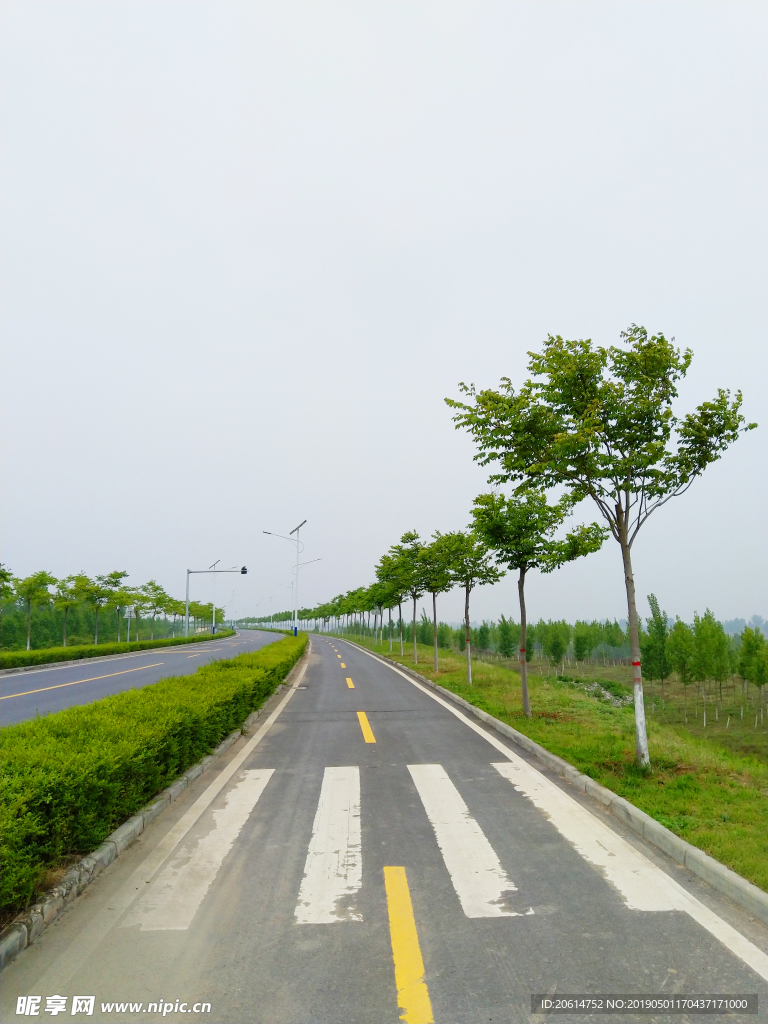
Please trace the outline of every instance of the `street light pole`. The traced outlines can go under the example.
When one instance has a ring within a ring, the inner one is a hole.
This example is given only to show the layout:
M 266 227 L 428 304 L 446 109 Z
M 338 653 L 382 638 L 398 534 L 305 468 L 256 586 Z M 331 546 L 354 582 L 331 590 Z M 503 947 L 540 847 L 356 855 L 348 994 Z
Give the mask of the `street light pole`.
M 291 531 L 289 536 L 275 534 L 270 531 L 263 531 L 264 534 L 280 537 L 296 544 L 296 565 L 295 569 L 296 577 L 296 587 L 294 601 L 294 636 L 297 635 L 298 615 L 298 583 L 299 561 L 300 553 L 301 549 L 299 535 L 300 529 L 306 524 L 307 520 L 303 520 L 295 529 Z M 294 534 L 296 534 L 295 542 L 292 538 Z
M 297 636 L 298 628 L 298 606 L 299 584 L 299 564 L 300 549 L 299 532 L 302 526 L 306 524 L 306 519 L 295 528 L 290 534 L 296 533 L 296 585 L 294 597 L 294 636 Z

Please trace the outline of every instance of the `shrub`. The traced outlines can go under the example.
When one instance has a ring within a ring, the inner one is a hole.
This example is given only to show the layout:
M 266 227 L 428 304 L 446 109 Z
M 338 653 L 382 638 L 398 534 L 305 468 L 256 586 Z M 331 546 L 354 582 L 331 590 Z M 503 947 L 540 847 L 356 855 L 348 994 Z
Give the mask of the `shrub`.
M 152 796 L 215 747 L 272 693 L 306 648 L 306 634 L 299 634 L 250 653 L 204 666 L 191 676 L 167 678 L 141 689 L 126 691 L 89 704 L 1 729 L 0 854 L 4 868 L 0 888 L 0 904 L 4 911 L 22 909 L 33 899 L 43 871 L 68 855 L 87 853 L 99 845 L 114 828 L 148 802 Z

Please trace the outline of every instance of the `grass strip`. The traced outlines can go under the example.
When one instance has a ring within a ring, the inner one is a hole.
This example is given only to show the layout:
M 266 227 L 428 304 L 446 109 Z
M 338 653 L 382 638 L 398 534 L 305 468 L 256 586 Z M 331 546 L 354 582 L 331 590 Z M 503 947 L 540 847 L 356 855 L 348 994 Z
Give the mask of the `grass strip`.
M 0 652 L 0 670 L 4 669 L 47 664 L 54 662 L 72 661 L 172 646 L 208 642 L 214 640 L 218 641 L 234 635 L 235 630 L 224 630 L 215 635 L 207 634 L 178 638 L 168 638 L 144 641 L 109 642 L 96 645 L 80 645 L 69 647 L 55 647 L 24 651 Z
M 433 648 L 418 646 L 419 663 L 414 667 L 412 649 L 403 656 L 388 653 L 388 644 L 373 646 L 367 647 L 409 667 L 508 724 L 636 806 L 683 839 L 701 849 L 764 890 L 768 892 L 768 773 L 765 730 L 758 750 L 752 725 L 741 733 L 732 728 L 710 739 L 697 726 L 657 721 L 646 702 L 651 767 L 649 771 L 636 765 L 634 749 L 634 709 L 631 702 L 616 707 L 631 688 L 603 680 L 592 693 L 586 691 L 591 681 L 569 682 L 531 672 L 528 677 L 533 717 L 527 720 L 522 710 L 519 674 L 508 668 L 473 659 L 473 686 L 466 685 L 466 655 L 440 649 L 437 674 L 433 670 Z
M 256 651 L 200 667 L 193 675 L 167 678 L 141 689 L 122 692 L 99 701 L 0 729 L 0 856 L 4 868 L 0 882 L 0 907 L 4 915 L 25 909 L 40 890 L 49 871 L 71 857 L 91 852 L 117 827 L 178 776 L 212 750 L 270 696 L 302 654 L 308 639 L 302 632 Z

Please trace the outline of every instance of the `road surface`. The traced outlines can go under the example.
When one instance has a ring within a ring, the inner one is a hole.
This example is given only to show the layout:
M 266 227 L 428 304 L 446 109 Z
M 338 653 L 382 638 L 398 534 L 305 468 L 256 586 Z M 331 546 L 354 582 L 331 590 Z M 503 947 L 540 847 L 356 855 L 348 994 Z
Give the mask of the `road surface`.
M 244 1024 L 417 1024 L 517 1024 L 530 1020 L 530 994 L 759 994 L 761 1013 L 727 1020 L 765 1020 L 768 970 L 763 926 L 625 830 L 542 766 L 444 700 L 349 643 L 315 636 L 304 673 L 286 693 L 275 696 L 259 730 L 230 749 L 217 768 L 200 778 L 3 974 L 3 1021 L 20 1020 L 15 1010 L 36 995 L 41 1012 L 54 995 L 67 1002 L 57 1020 L 85 1019 L 85 1009 L 71 1017 L 74 996 L 92 999 L 94 1021 L 200 1020 Z M 702 1020 L 697 1014 L 674 1016 L 546 1017 L 555 1020 Z
M 48 667 L 0 676 L 0 724 L 7 725 L 59 711 L 71 706 L 86 704 L 124 690 L 141 688 L 164 677 L 191 674 L 201 665 L 249 651 L 253 651 L 282 638 L 282 634 L 244 630 L 234 636 L 188 645 L 180 645 L 121 655 L 95 662 L 85 659 L 55 667 Z

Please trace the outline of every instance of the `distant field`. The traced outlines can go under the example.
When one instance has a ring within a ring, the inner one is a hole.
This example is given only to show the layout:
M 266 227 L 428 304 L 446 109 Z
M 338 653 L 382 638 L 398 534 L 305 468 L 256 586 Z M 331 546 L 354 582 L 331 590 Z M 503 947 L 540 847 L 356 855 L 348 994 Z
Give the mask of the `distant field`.
M 768 766 L 768 721 L 760 719 L 756 690 L 742 700 L 740 683 L 724 685 L 722 700 L 712 691 L 707 698 L 707 723 L 704 727 L 702 698 L 695 700 L 695 686 L 688 687 L 688 722 L 686 726 L 682 685 L 665 683 L 663 697 L 658 683 L 645 686 L 651 771 L 639 770 L 634 761 L 634 710 L 631 704 L 619 708 L 584 691 L 592 681 L 620 683 L 629 694 L 630 668 L 623 666 L 585 666 L 583 670 L 566 666 L 566 673 L 578 681 L 559 682 L 545 665 L 529 665 L 529 682 L 533 719 L 526 719 L 522 711 L 519 674 L 499 662 L 473 661 L 473 687 L 466 684 L 466 659 L 459 653 L 439 650 L 439 673 L 433 673 L 433 648 L 419 646 L 417 671 L 501 719 L 613 791 L 627 799 L 687 841 L 700 848 L 768 892 Z M 413 668 L 412 646 L 406 646 L 404 657 L 388 655 L 388 643 L 373 649 Z

